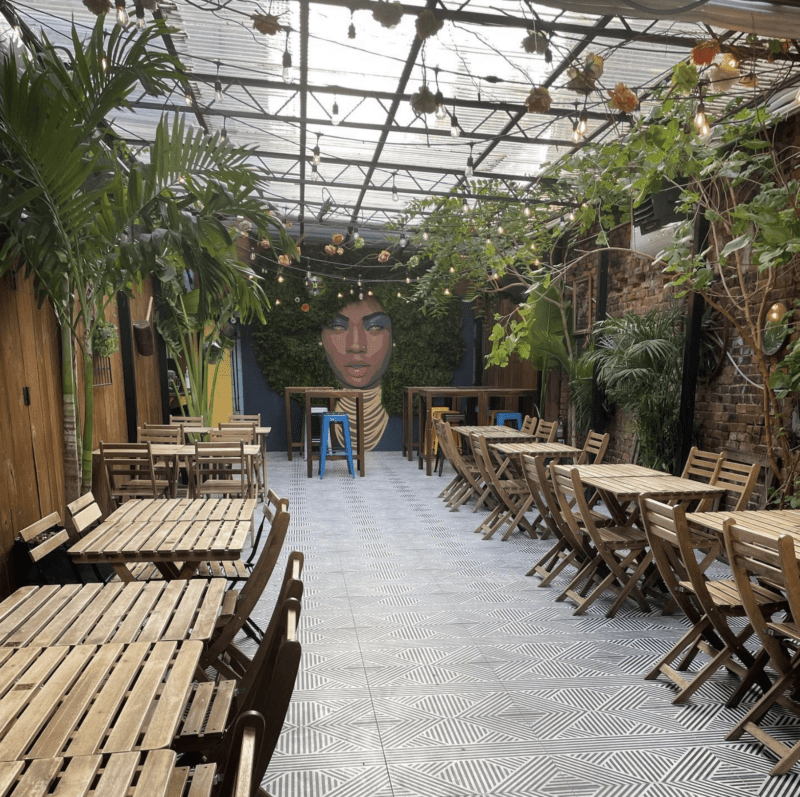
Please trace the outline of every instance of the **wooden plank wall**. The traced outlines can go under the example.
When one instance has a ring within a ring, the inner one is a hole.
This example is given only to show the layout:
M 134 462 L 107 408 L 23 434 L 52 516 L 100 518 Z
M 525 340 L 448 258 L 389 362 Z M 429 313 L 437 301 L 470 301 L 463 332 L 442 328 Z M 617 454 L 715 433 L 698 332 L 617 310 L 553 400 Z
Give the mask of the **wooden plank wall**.
M 52 511 L 64 512 L 63 454 L 63 431 L 61 389 L 60 333 L 50 304 L 38 308 L 32 282 L 20 276 L 7 275 L 0 280 L 0 478 L 0 600 L 15 588 L 11 552 L 19 530 Z M 127 441 L 127 432 L 121 354 L 111 356 L 112 384 L 94 388 L 95 412 L 94 441 Z M 137 399 L 139 404 L 139 422 L 161 423 L 158 356 L 143 357 L 137 353 L 135 357 Z M 139 295 L 131 299 L 132 321 L 144 318 L 152 288 L 148 279 Z M 110 303 L 107 319 L 117 324 L 117 305 L 115 300 Z M 31 404 L 26 405 L 23 390 L 27 386 Z
M 63 512 L 63 445 L 59 332 L 52 309 L 47 303 L 39 310 L 31 281 L 7 274 L 0 282 L 0 424 L 0 462 L 2 466 L 0 477 L 0 597 L 6 597 L 15 586 L 10 557 L 17 531 L 52 511 Z M 23 390 L 27 386 L 30 404 L 26 406 Z

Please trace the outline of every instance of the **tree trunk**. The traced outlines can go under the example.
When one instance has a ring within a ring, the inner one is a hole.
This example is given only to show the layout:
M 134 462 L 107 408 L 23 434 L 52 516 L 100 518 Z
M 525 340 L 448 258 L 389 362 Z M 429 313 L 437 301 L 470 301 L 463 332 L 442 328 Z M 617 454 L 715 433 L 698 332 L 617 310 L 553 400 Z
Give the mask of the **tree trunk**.
M 84 405 L 85 409 L 82 444 L 82 476 L 81 493 L 92 491 L 92 478 L 93 422 L 93 360 L 91 334 L 84 332 L 83 361 L 83 371 Z
M 74 351 L 71 331 L 67 325 L 62 323 L 60 327 L 62 347 L 61 353 L 62 361 L 62 403 L 64 434 L 64 450 L 63 455 L 65 502 L 69 503 L 77 499 L 80 495 L 80 483 L 77 426 L 76 383 L 74 365 Z

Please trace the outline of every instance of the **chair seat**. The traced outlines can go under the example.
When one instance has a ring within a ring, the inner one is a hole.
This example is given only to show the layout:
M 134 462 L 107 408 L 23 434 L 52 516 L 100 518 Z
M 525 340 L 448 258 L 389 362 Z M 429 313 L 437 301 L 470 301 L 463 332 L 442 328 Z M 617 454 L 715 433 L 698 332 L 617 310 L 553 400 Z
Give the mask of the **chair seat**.
M 647 547 L 648 543 L 644 532 L 638 529 L 619 526 L 613 527 L 597 527 L 597 531 L 604 544 L 618 548 L 631 549 Z
M 706 585 L 715 606 L 721 610 L 731 612 L 735 611 L 744 612 L 740 594 L 734 579 L 708 581 Z M 781 606 L 785 603 L 785 599 L 777 593 L 757 584 L 753 584 L 753 591 L 757 601 L 765 610 L 774 605 L 774 611 L 779 611 Z M 678 584 L 683 592 L 694 593 L 694 588 L 690 581 L 682 581 Z

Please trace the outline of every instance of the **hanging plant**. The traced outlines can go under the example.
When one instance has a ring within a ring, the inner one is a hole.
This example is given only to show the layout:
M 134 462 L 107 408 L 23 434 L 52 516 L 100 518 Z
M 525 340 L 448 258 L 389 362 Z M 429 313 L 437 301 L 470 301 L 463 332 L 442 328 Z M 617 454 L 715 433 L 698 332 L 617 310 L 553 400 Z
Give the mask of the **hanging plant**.
M 94 354 L 104 357 L 109 357 L 115 353 L 119 347 L 119 337 L 117 327 L 112 323 L 101 320 L 96 322 L 92 338 L 92 346 Z
M 394 28 L 400 21 L 403 15 L 402 5 L 396 0 L 393 2 L 387 2 L 384 0 L 378 0 L 373 9 L 373 18 L 386 28 Z
M 411 96 L 410 104 L 416 116 L 420 116 L 424 114 L 430 114 L 434 112 L 436 108 L 436 104 L 434 95 L 428 87 L 423 84 L 418 91 Z
M 426 9 L 417 16 L 416 23 L 417 36 L 423 41 L 431 36 L 435 35 L 443 26 L 444 22 L 436 17 L 432 10 Z
M 719 42 L 715 39 L 705 40 L 700 42 L 692 49 L 691 54 L 692 63 L 699 66 L 706 66 L 711 64 L 716 56 L 720 51 L 720 47 Z
M 611 107 L 624 113 L 632 113 L 638 106 L 639 102 L 637 97 L 633 91 L 626 86 L 623 82 L 618 82 L 613 90 L 609 90 L 610 102 Z
M 83 0 L 83 4 L 93 13 L 98 16 L 106 13 L 112 9 L 112 3 L 108 0 Z
M 253 27 L 259 32 L 266 35 L 275 35 L 281 31 L 282 27 L 278 20 L 278 16 L 269 14 L 254 14 L 250 16 L 253 21 Z
M 585 58 L 582 66 L 572 66 L 566 71 L 569 79 L 565 87 L 570 90 L 583 94 L 590 94 L 595 88 L 596 81 L 602 76 L 604 69 L 604 59 L 597 54 L 589 53 Z
M 525 52 L 543 55 L 547 54 L 549 43 L 545 33 L 538 31 L 528 31 L 528 35 L 522 41 L 522 46 Z
M 547 113 L 550 109 L 552 100 L 548 89 L 544 87 L 534 87 L 526 99 L 526 105 L 528 113 Z

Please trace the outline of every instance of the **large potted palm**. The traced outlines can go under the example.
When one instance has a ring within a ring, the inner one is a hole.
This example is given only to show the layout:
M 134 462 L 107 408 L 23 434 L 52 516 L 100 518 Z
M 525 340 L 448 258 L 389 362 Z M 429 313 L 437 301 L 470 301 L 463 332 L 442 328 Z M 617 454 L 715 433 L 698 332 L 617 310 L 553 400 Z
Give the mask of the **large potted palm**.
M 278 228 L 283 248 L 293 252 L 293 244 L 257 200 L 258 176 L 246 166 L 247 151 L 231 147 L 218 136 L 187 130 L 180 118 L 161 118 L 154 141 L 138 159 L 133 159 L 126 145 L 104 121 L 114 110 L 128 106 L 129 95 L 138 85 L 155 94 L 168 90 L 181 76 L 180 62 L 155 45 L 166 29 L 161 22 L 139 31 L 116 27 L 105 32 L 102 15 L 85 42 L 73 27 L 71 53 L 44 40 L 36 58 L 27 58 L 19 68 L 12 58 L 2 63 L 0 102 L 0 222 L 5 238 L 0 261 L 0 273 L 19 267 L 34 275 L 38 290 L 52 301 L 62 332 L 62 375 L 65 442 L 65 489 L 67 501 L 91 486 L 93 414 L 93 336 L 108 303 L 145 273 L 160 268 L 159 261 L 174 251 L 193 251 L 214 285 L 229 286 L 245 279 L 254 295 L 262 295 L 255 273 L 237 262 L 226 217 L 246 215 L 259 236 L 267 237 Z M 79 445 L 76 405 L 75 347 L 83 360 L 84 427 Z

